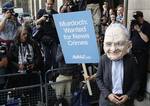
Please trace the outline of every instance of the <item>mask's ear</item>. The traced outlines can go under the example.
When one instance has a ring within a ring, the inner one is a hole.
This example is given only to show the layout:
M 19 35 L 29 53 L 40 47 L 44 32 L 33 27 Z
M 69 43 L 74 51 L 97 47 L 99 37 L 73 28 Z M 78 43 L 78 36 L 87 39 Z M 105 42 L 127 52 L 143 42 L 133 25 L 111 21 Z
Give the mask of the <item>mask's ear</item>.
M 131 50 L 132 46 L 132 42 L 130 40 L 128 43 L 128 52 Z
M 129 41 L 129 45 L 128 48 L 131 49 L 132 47 L 132 41 Z

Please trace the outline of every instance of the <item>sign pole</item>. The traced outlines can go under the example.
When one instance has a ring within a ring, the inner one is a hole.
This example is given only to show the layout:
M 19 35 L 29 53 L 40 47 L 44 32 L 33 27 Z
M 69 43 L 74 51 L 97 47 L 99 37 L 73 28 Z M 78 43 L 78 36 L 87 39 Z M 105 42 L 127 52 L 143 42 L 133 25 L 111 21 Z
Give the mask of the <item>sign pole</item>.
M 89 80 L 86 80 L 86 82 L 88 90 L 90 96 L 92 96 L 92 92 Z M 82 64 L 82 67 L 85 75 L 88 76 L 86 66 L 85 64 Z

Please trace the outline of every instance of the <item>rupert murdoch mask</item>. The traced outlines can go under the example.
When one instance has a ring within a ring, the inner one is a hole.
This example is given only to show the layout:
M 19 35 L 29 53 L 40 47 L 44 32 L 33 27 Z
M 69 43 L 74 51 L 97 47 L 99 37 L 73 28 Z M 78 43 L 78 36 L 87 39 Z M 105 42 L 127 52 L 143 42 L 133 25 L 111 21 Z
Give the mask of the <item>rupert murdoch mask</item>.
M 104 50 L 106 54 L 108 57 L 109 58 L 112 60 L 118 60 L 123 58 L 123 56 L 127 54 L 130 50 L 132 46 L 131 40 L 130 42 L 129 39 L 129 33 L 127 29 L 121 24 L 117 23 L 113 23 L 115 24 L 111 24 L 106 30 L 104 40 Z

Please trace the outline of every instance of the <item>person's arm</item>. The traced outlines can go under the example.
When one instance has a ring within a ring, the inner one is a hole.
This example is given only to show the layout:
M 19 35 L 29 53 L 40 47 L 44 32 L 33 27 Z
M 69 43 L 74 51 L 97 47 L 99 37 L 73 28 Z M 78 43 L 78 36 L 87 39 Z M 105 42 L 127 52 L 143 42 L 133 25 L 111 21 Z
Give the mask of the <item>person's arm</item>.
M 4 30 L 2 29 L 4 29 L 7 18 L 4 17 L 0 22 L 0 32 Z
M 11 13 L 8 11 L 6 11 L 5 15 L 4 13 L 4 17 L 0 22 L 0 31 L 4 31 L 3 30 L 5 26 L 6 20 L 11 17 Z
M 98 66 L 98 69 L 96 75 L 96 81 L 99 88 L 101 92 L 104 96 L 106 99 L 110 93 L 111 95 L 111 91 L 109 91 L 106 87 L 104 83 L 104 79 L 103 81 L 104 77 L 104 71 L 105 67 L 104 69 L 105 65 L 104 63 L 106 63 L 104 61 L 106 60 L 102 57 L 104 56 L 102 56 Z
M 141 30 L 139 31 L 138 32 L 140 36 L 144 41 L 145 42 L 147 43 L 149 40 L 149 39 L 146 34 L 144 34 Z
M 65 13 L 63 12 L 67 11 L 67 6 L 66 5 L 62 5 L 60 8 L 60 13 Z
M 140 84 L 139 77 L 140 77 L 138 65 L 137 61 L 138 60 L 134 57 L 133 56 L 130 64 L 132 64 L 131 67 L 132 65 L 133 75 L 133 83 L 131 87 L 128 91 L 126 95 L 128 95 L 129 98 L 135 98 L 135 96 L 136 96 L 139 89 L 139 82 Z
M 36 25 L 40 25 L 43 21 L 46 21 L 46 17 L 42 16 L 42 17 L 38 19 L 35 21 Z
M 85 80 L 95 80 L 96 78 L 96 73 L 90 76 L 83 74 Z
M 36 20 L 35 23 L 36 25 L 40 25 L 42 22 L 46 20 L 46 17 L 44 15 L 46 14 L 46 10 L 44 9 L 40 9 L 37 14 Z
M 142 40 L 147 43 L 149 40 L 148 36 L 144 33 L 142 31 L 139 26 L 140 25 L 135 25 L 134 28 L 139 34 Z

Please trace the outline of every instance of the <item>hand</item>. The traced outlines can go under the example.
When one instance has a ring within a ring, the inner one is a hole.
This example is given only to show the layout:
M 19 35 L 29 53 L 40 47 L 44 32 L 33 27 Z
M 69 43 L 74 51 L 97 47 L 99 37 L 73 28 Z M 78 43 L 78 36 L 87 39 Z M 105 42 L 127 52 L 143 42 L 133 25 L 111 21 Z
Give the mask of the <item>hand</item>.
M 45 21 L 47 19 L 46 16 L 42 16 L 40 19 L 40 20 Z
M 116 95 L 112 93 L 108 95 L 108 99 L 112 102 L 116 104 L 119 104 L 120 103 L 119 99 L 120 100 L 119 96 Z
M 84 78 L 84 80 L 90 80 L 90 76 L 83 74 Z
M 19 70 L 23 70 L 25 66 L 23 64 L 19 64 L 19 66 L 18 64 Z
M 125 103 L 128 99 L 129 98 L 128 95 L 123 95 L 119 97 L 119 101 L 120 99 L 119 104 L 121 104 Z
M 95 80 L 96 78 L 96 73 L 92 75 L 91 76 L 83 74 L 84 78 L 84 80 Z
M 141 30 L 140 28 L 139 25 L 134 25 L 134 30 L 138 31 L 139 33 Z
M 31 64 L 27 65 L 27 68 L 31 70 L 34 68 L 34 64 Z

